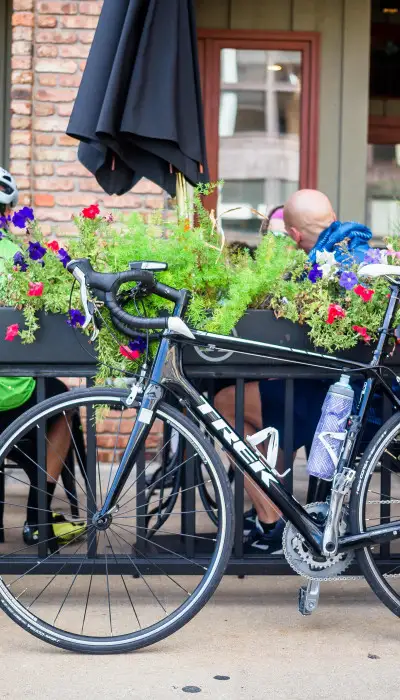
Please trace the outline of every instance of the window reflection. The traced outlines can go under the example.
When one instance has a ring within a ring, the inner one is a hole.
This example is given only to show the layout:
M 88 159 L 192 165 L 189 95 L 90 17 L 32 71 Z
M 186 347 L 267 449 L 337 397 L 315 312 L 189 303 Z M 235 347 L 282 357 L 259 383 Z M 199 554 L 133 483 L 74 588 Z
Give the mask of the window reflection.
M 400 144 L 372 144 L 368 148 L 367 195 L 367 222 L 376 238 L 382 238 L 399 230 L 400 216 L 399 202 L 400 198 Z
M 219 177 L 226 182 L 219 199 L 219 211 L 227 238 L 233 240 L 246 240 L 259 230 L 260 221 L 253 218 L 248 210 L 229 212 L 229 209 L 243 206 L 256 209 L 263 214 L 282 203 L 299 185 L 300 138 L 301 52 L 222 49 L 221 54 L 221 90 L 219 124 Z

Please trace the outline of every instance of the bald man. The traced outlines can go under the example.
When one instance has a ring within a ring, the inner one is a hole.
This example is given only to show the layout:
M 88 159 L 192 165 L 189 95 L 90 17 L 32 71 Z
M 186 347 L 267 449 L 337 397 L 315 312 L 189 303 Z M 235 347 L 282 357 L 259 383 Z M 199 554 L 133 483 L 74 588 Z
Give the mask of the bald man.
M 330 201 L 324 193 L 316 190 L 304 189 L 293 193 L 284 206 L 283 215 L 286 232 L 308 255 L 309 260 L 314 263 L 318 251 L 334 252 L 336 258 L 341 264 L 361 262 L 369 247 L 368 242 L 372 235 L 369 229 L 363 225 L 355 222 L 342 223 L 338 221 Z M 264 554 L 281 554 L 284 523 L 278 510 L 264 495 L 250 478 L 245 476 L 246 490 L 255 507 L 245 514 L 244 524 L 245 544 L 248 552 L 260 551 Z M 284 440 L 284 418 L 285 380 L 262 380 L 248 383 L 245 388 L 245 418 L 244 435 L 250 435 L 267 426 L 275 427 L 279 432 L 281 446 Z M 295 379 L 294 384 L 294 450 L 303 446 L 310 447 L 330 381 Z M 235 387 L 231 386 L 219 392 L 215 398 L 215 407 L 233 426 L 235 421 Z M 277 467 L 283 466 L 283 454 L 280 450 Z

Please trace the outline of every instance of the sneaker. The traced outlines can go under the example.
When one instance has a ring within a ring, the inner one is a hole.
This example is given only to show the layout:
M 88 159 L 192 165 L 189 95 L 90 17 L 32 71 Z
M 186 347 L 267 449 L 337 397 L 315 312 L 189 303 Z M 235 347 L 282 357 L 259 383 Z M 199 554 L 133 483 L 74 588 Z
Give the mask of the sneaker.
M 244 549 L 246 554 L 257 554 L 278 556 L 283 554 L 282 542 L 282 538 L 285 522 L 281 517 L 272 530 L 267 533 L 261 532 L 259 528 L 254 528 L 244 540 Z
M 87 525 L 84 521 L 69 521 L 61 514 L 53 512 L 52 515 L 52 527 L 54 536 L 56 537 L 59 544 L 65 544 L 82 536 L 86 533 Z M 23 540 L 26 545 L 34 545 L 38 543 L 39 539 L 39 532 L 37 527 L 29 525 L 26 521 L 23 528 Z
M 254 507 L 245 512 L 243 516 L 243 533 L 246 537 L 257 525 L 257 513 Z

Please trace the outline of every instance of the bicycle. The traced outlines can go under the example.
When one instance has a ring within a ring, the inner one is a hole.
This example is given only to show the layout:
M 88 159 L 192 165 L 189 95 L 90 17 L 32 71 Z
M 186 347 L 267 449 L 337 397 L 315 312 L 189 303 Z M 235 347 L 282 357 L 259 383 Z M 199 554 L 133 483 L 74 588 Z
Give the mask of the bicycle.
M 80 284 L 87 325 L 94 319 L 98 301 L 109 310 L 114 325 L 129 337 L 137 337 L 138 331 L 163 331 L 150 372 L 143 371 L 129 391 L 103 387 L 78 390 L 42 402 L 10 425 L 0 438 L 0 466 L 11 454 L 23 451 L 24 439 L 33 428 L 44 432 L 46 420 L 61 414 L 68 425 L 75 410 L 86 422 L 87 478 L 78 480 L 81 509 L 86 511 L 87 538 L 59 545 L 50 530 L 42 483 L 46 473 L 46 451 L 40 448 L 35 463 L 39 471 L 39 554 L 21 558 L 22 547 L 14 552 L 17 574 L 10 582 L 0 578 L 0 606 L 20 626 L 46 642 L 68 650 L 91 653 L 116 653 L 139 649 L 168 637 L 188 622 L 206 604 L 222 578 L 231 553 L 233 536 L 233 513 L 232 494 L 225 467 L 208 436 L 220 444 L 231 461 L 248 474 L 279 509 L 287 521 L 283 540 L 285 557 L 293 569 L 310 579 L 301 599 L 302 611 L 307 614 L 315 606 L 320 579 L 340 576 L 355 558 L 369 585 L 387 607 L 400 617 L 400 593 L 395 589 L 400 565 L 382 574 L 373 556 L 373 549 L 400 538 L 400 522 L 391 511 L 400 499 L 381 498 L 377 480 L 400 475 L 400 412 L 395 413 L 381 428 L 365 451 L 360 462 L 355 462 L 369 403 L 378 383 L 397 409 L 400 401 L 382 374 L 382 356 L 387 352 L 392 323 L 399 303 L 400 267 L 368 264 L 359 273 L 365 276 L 385 275 L 392 284 L 380 336 L 369 365 L 332 356 L 190 329 L 184 320 L 190 295 L 186 289 L 176 290 L 156 280 L 155 273 L 167 268 L 163 263 L 131 263 L 131 269 L 117 274 L 95 272 L 87 259 L 69 262 L 68 268 Z M 274 434 L 267 429 L 244 441 L 187 379 L 182 368 L 182 347 L 187 344 L 273 358 L 364 376 L 364 387 L 354 415 L 349 419 L 347 434 L 332 486 L 330 500 L 304 507 L 282 486 L 271 444 L 266 458 L 256 445 Z M 130 296 L 156 294 L 174 304 L 173 314 L 158 318 L 135 317 L 122 308 L 127 296 L 118 292 L 125 283 L 136 283 Z M 120 416 L 111 466 L 104 464 L 100 436 L 104 434 L 104 407 Z M 173 502 L 167 518 L 161 518 L 161 527 L 147 538 L 148 512 L 157 502 Z M 207 501 L 198 495 L 199 483 L 212 491 L 213 519 L 208 519 Z M 178 495 L 168 493 L 178 469 L 185 476 Z M 195 572 L 199 580 L 191 591 L 180 575 Z M 166 438 L 161 450 L 148 448 L 155 433 Z M 181 411 L 168 404 L 170 391 L 178 399 Z M 150 502 L 146 502 L 146 483 L 152 486 Z M 179 565 L 171 564 L 170 554 L 174 555 Z M 23 508 L 16 502 L 9 507 Z

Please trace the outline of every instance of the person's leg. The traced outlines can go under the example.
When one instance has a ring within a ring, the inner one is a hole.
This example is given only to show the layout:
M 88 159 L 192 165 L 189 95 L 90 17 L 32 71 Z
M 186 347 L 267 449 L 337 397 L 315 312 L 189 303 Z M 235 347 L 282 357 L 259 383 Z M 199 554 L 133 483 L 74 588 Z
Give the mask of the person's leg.
M 258 381 L 245 384 L 244 421 L 244 436 L 251 435 L 259 431 L 263 428 L 262 421 L 262 415 L 261 400 Z M 245 488 L 257 512 L 257 515 L 260 521 L 266 524 L 275 523 L 281 514 L 274 504 L 268 499 L 254 481 L 246 474 L 244 478 Z M 234 428 L 235 424 L 235 386 L 230 386 L 220 391 L 215 397 L 214 403 L 217 410 Z

